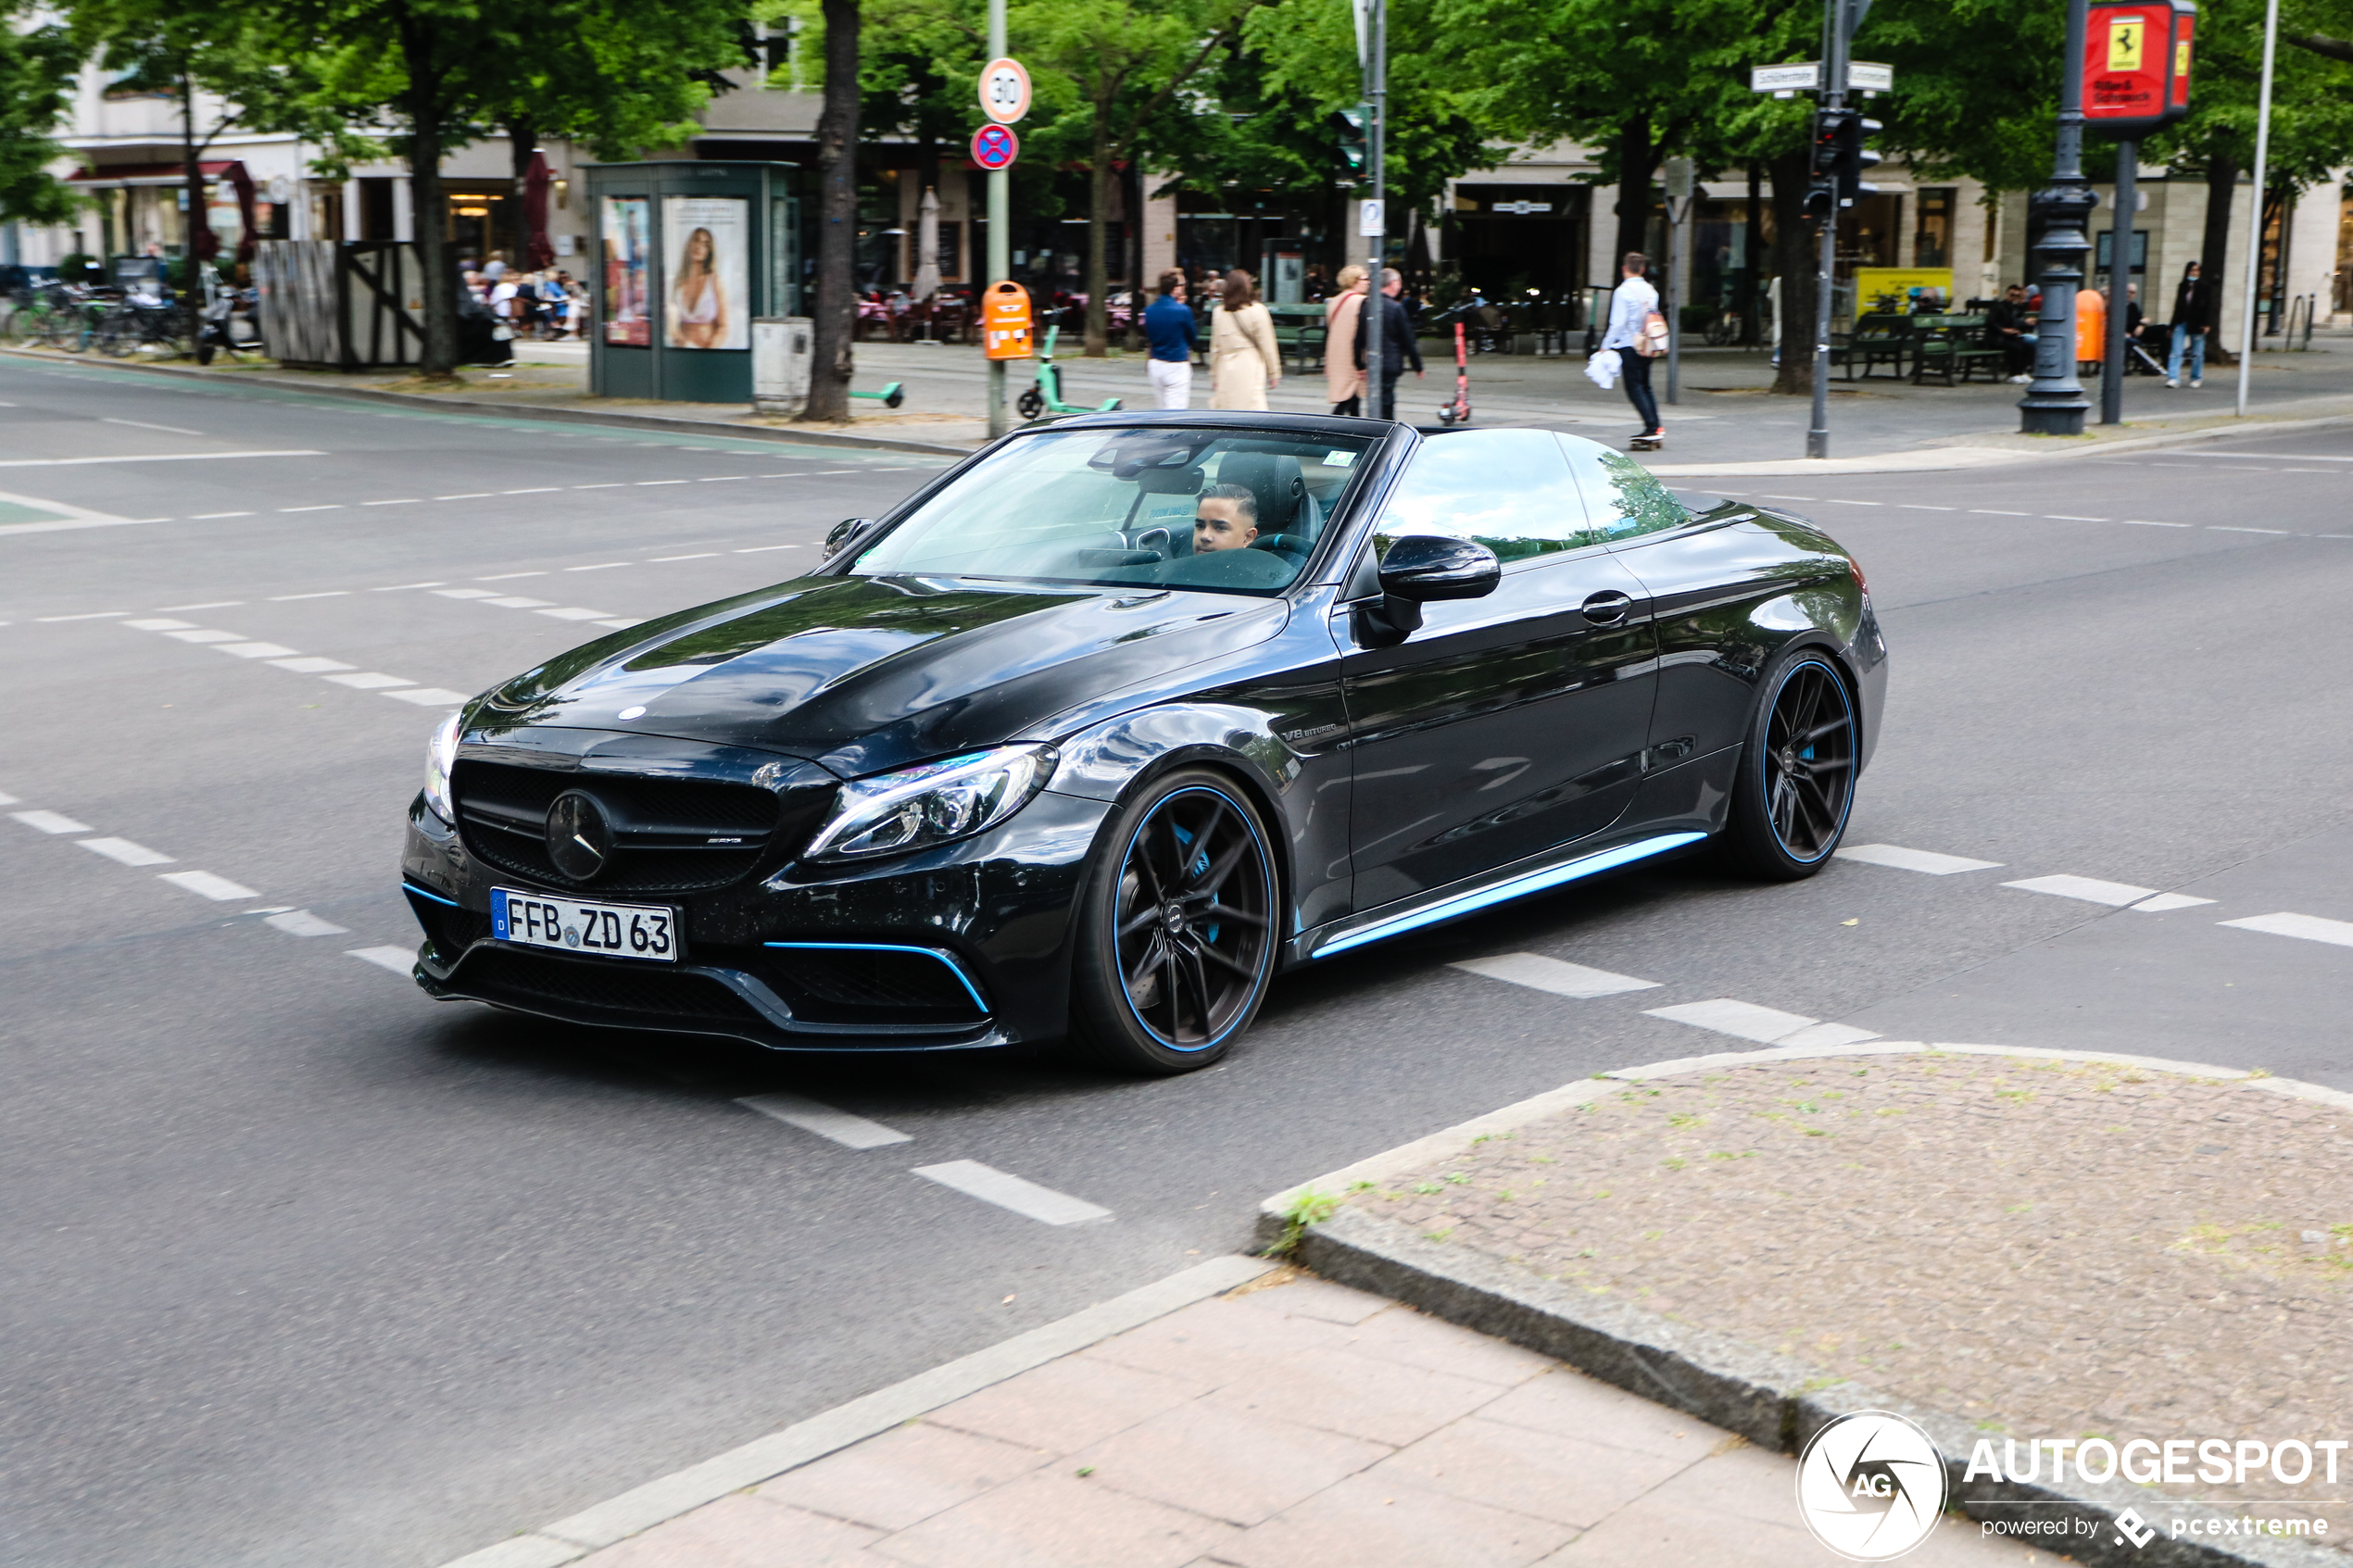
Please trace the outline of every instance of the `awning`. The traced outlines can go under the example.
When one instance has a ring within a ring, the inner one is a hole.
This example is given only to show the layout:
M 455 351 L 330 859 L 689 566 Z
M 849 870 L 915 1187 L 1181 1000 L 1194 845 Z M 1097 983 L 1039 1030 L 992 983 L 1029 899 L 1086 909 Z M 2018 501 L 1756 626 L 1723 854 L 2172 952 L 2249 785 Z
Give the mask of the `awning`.
M 172 187 L 185 184 L 185 166 L 179 163 L 145 163 L 77 168 L 68 178 L 69 184 L 133 187 Z M 208 182 L 220 178 L 237 165 L 236 160 L 203 160 L 198 163 L 199 171 Z

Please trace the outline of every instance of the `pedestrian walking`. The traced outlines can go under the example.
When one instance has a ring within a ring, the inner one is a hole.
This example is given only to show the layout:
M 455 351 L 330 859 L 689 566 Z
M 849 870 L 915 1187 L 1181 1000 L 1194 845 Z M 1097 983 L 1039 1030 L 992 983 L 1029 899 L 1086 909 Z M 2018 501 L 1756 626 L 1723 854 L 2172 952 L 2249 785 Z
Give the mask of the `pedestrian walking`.
M 1187 289 L 1184 274 L 1173 269 L 1164 271 L 1158 281 L 1159 295 L 1143 312 L 1149 347 L 1148 374 L 1158 408 L 1189 408 L 1198 339 L 1193 315 L 1186 302 Z
M 1613 293 L 1608 331 L 1601 346 L 1618 351 L 1624 389 L 1643 426 L 1635 440 L 1646 444 L 1663 440 L 1663 428 L 1650 383 L 1650 359 L 1656 357 L 1651 322 L 1658 316 L 1659 294 L 1646 280 L 1647 257 L 1641 252 L 1628 252 L 1622 259 L 1621 282 Z
M 1425 372 L 1413 323 L 1400 296 L 1403 287 L 1402 274 L 1394 268 L 1382 268 L 1377 328 L 1367 323 L 1358 332 L 1353 357 L 1361 376 L 1365 361 L 1365 346 L 1370 331 L 1380 331 L 1381 384 L 1374 416 L 1385 420 L 1394 419 L 1395 385 L 1409 364 L 1418 380 Z
M 1268 391 L 1280 383 L 1280 355 L 1269 311 L 1257 298 L 1254 280 L 1247 271 L 1236 269 L 1229 272 L 1212 315 L 1210 362 L 1213 408 L 1266 410 Z
M 2174 299 L 2171 325 L 2171 332 L 2165 383 L 2169 388 L 2178 387 L 2184 350 L 2189 350 L 2191 388 L 2201 389 L 2207 343 L 2215 317 L 2212 290 L 2202 276 L 2201 263 L 2194 260 L 2187 263 Z
M 1326 301 L 1327 332 L 1325 345 L 1327 395 L 1332 400 L 1334 416 L 1359 416 L 1365 380 L 1357 350 L 1357 339 L 1367 295 L 1365 268 L 1353 263 L 1342 267 L 1336 281 L 1338 292 Z

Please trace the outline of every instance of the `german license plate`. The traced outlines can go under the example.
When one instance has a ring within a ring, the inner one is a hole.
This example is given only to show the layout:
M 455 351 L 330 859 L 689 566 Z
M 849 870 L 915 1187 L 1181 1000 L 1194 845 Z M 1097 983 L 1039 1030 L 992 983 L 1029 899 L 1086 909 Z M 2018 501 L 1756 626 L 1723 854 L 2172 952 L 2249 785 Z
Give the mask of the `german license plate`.
M 678 961 L 677 911 L 671 908 L 587 902 L 547 895 L 493 888 L 491 897 L 494 937 L 513 943 L 594 955 L 656 961 Z

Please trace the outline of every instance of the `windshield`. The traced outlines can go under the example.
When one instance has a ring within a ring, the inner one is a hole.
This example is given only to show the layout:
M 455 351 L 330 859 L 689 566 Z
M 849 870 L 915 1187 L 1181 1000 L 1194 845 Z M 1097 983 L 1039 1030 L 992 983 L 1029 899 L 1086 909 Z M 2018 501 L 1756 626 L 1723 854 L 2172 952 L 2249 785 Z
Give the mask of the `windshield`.
M 859 557 L 851 571 L 860 575 L 909 574 L 1054 581 L 1123 586 L 1132 584 L 1261 595 L 1278 594 L 1297 577 L 1374 442 L 1367 437 L 1298 437 L 1274 433 L 1159 427 L 1047 431 L 1019 438 L 950 483 Z

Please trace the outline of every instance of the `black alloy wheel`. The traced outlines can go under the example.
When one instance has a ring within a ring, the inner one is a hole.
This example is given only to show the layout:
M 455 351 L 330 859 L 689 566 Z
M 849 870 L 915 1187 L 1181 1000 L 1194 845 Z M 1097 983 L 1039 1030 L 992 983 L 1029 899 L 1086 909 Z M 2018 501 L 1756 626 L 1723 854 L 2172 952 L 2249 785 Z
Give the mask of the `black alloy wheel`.
M 1824 654 L 1803 648 L 1778 660 L 1766 680 L 1735 791 L 1729 848 L 1751 873 L 1778 881 L 1808 877 L 1826 863 L 1843 835 L 1851 808 L 1859 750 L 1854 706 L 1844 681 Z
M 1104 1064 L 1130 1073 L 1170 1074 L 1196 1070 L 1218 1060 L 1256 1013 L 1271 976 L 1277 942 L 1273 864 L 1264 826 L 1244 794 L 1220 774 L 1188 769 L 1156 781 L 1115 817 L 1083 907 L 1073 995 L 1073 1038 Z

